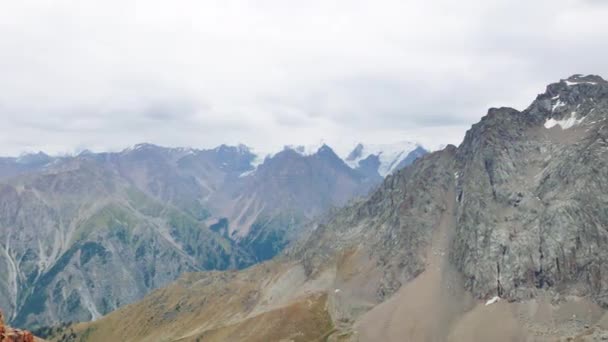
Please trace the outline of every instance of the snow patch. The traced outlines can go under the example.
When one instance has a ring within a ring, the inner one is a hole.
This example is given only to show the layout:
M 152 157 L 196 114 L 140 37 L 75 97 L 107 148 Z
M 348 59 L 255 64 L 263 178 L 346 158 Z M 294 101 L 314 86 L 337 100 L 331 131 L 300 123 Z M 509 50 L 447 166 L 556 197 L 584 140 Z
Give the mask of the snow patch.
M 84 305 L 91 315 L 91 321 L 94 321 L 98 319 L 102 316 L 98 310 L 97 309 L 90 296 L 87 292 L 86 296 L 85 294 L 81 294 L 81 298 L 83 299 Z
M 253 169 L 245 172 L 244 172 L 239 175 L 239 178 L 243 178 L 253 174 L 254 172 L 255 174 L 256 168 Z
M 8 269 L 7 284 L 9 287 L 9 293 L 12 297 L 11 303 L 13 307 L 13 312 L 10 319 L 14 319 L 16 317 L 17 309 L 18 287 L 18 278 L 19 270 L 10 252 L 10 248 L 11 234 L 9 233 L 5 244 L 3 249 L 7 263 Z
M 255 156 L 254 160 L 250 163 L 254 170 L 245 172 L 239 176 L 243 177 L 247 176 L 257 169 L 260 165 L 264 163 L 266 159 L 273 158 L 277 154 L 282 151 L 286 149 L 292 150 L 304 156 L 308 156 L 316 154 L 326 143 L 322 140 L 316 144 L 304 145 L 285 145 L 281 150 L 272 152 L 262 151 L 257 151 L 254 149 L 250 150 Z
M 324 140 L 320 140 L 320 141 L 314 144 L 306 145 L 289 145 L 285 146 L 285 148 L 290 149 L 304 156 L 308 156 L 316 154 L 322 147 L 326 145 L 325 141 Z
M 488 306 L 496 303 L 499 302 L 501 298 L 497 296 L 496 296 L 492 298 L 485 303 L 485 306 Z
M 584 81 L 578 82 L 570 81 L 566 80 L 565 82 L 567 85 L 568 86 L 572 86 L 582 84 L 587 84 L 596 85 L 597 83 L 598 82 Z
M 549 119 L 545 122 L 544 127 L 548 129 L 552 128 L 557 125 L 561 127 L 562 130 L 568 129 L 577 125 L 581 123 L 584 119 L 584 117 L 579 119 L 577 119 L 576 114 L 576 112 L 572 112 L 570 117 L 566 119 L 556 120 L 552 118 Z
M 552 112 L 553 112 L 557 109 L 566 105 L 563 101 L 559 100 L 554 104 L 553 104 L 552 108 Z
M 348 160 L 345 157 L 345 161 L 353 170 L 359 166 L 359 162 L 365 159 L 371 155 L 375 155 L 379 157 L 380 165 L 378 171 L 381 176 L 383 177 L 395 171 L 395 168 L 413 151 L 421 145 L 408 141 L 404 141 L 393 144 L 383 144 L 361 145 L 364 147 L 356 158 Z
M 260 165 L 264 163 L 267 158 L 271 158 L 277 153 L 275 152 L 273 153 L 265 151 L 256 151 L 255 148 L 252 152 L 255 156 L 254 160 L 251 161 L 251 165 L 255 170 Z

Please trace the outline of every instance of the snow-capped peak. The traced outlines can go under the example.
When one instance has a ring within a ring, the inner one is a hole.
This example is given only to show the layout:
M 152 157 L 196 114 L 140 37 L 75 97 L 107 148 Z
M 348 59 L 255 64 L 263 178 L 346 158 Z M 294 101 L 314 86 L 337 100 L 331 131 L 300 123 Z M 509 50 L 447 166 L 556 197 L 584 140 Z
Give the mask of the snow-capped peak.
M 322 140 L 316 144 L 306 145 L 285 145 L 282 150 L 290 150 L 295 152 L 303 156 L 311 156 L 326 149 L 332 149 Z M 246 177 L 255 173 L 258 167 L 266 161 L 266 159 L 272 158 L 281 151 L 277 151 L 271 152 L 260 150 L 254 148 L 248 150 L 256 156 L 251 162 L 252 170 L 246 172 L 240 175 L 240 177 Z
M 599 83 L 606 83 L 606 81 L 599 76 L 595 75 L 584 75 L 578 74 L 572 76 L 565 80 L 563 80 L 566 84 L 568 86 L 573 86 L 581 84 L 585 84 L 596 85 Z
M 372 155 L 378 157 L 380 164 L 377 172 L 383 177 L 395 171 L 395 170 L 408 155 L 415 150 L 422 147 L 418 143 L 407 141 L 403 141 L 392 144 L 358 144 L 344 160 L 353 170 L 359 166 L 359 162 L 367 158 Z
M 142 150 L 155 147 L 155 145 L 147 143 L 139 143 L 132 146 L 126 148 L 121 152 L 124 153 L 129 153 L 129 152 Z
M 320 140 L 319 142 L 313 144 L 307 145 L 287 145 L 286 144 L 285 149 L 289 149 L 294 151 L 304 156 L 308 156 L 316 154 L 319 150 L 325 146 L 327 146 L 324 140 Z

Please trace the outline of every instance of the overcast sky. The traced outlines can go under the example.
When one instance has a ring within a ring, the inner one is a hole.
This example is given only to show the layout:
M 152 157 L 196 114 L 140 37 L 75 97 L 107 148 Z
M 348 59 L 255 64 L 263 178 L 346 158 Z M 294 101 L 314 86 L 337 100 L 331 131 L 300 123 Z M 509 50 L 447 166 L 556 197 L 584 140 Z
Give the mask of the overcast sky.
M 343 152 L 356 142 L 385 143 L 411 139 L 429 146 L 460 142 L 466 130 L 493 106 L 510 106 L 523 110 L 547 84 L 576 73 L 608 75 L 608 1 L 598 0 L 410 0 L 305 0 L 268 0 L 246 1 L 224 0 L 140 0 L 21 0 L 3 2 L 0 11 L 0 155 L 42 150 L 52 153 L 73 153 L 86 148 L 96 150 L 119 150 L 142 141 L 171 146 L 211 147 L 223 143 L 244 143 L 266 152 L 287 144 L 311 144 L 323 139 Z

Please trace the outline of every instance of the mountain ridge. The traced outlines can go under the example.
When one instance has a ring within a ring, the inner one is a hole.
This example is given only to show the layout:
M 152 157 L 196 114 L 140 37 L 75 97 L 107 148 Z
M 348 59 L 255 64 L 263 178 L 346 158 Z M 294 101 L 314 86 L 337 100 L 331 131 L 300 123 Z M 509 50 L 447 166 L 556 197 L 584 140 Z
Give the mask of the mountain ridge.
M 239 272 L 186 274 L 181 280 L 92 324 L 74 326 L 79 334 L 86 333 L 91 342 L 116 332 L 128 340 L 147 341 L 159 336 L 169 340 L 277 340 L 282 339 L 348 341 L 430 341 L 599 340 L 608 335 L 606 248 L 608 242 L 607 181 L 608 125 L 608 84 L 595 77 L 575 76 L 550 85 L 524 112 L 509 108 L 493 108 L 467 132 L 463 143 L 421 157 L 411 165 L 387 177 L 371 195 L 336 212 L 278 258 Z M 300 312 L 298 321 L 292 325 L 274 317 L 308 303 L 309 308 L 321 306 L 325 310 Z M 575 116 L 575 125 L 546 127 L 546 122 Z M 218 291 L 223 295 L 218 301 L 200 302 Z M 188 308 L 177 312 L 170 297 L 178 300 Z M 168 312 L 180 318 L 163 319 Z M 152 316 L 152 325 L 143 321 Z M 561 100 L 565 105 L 555 106 Z
M 10 322 L 31 328 L 63 322 L 95 319 L 125 304 L 135 301 L 150 291 L 175 279 L 183 272 L 243 268 L 272 257 L 305 231 L 305 223 L 335 206 L 340 206 L 355 197 L 363 194 L 378 183 L 351 169 L 327 145 L 308 157 L 289 150 L 268 159 L 253 172 L 255 155 L 245 145 L 235 146 L 221 145 L 213 149 L 167 148 L 145 143 L 117 152 L 84 152 L 72 157 L 52 157 L 42 153 L 0 159 L 0 230 L 5 238 L 0 244 L 0 306 L 6 310 Z

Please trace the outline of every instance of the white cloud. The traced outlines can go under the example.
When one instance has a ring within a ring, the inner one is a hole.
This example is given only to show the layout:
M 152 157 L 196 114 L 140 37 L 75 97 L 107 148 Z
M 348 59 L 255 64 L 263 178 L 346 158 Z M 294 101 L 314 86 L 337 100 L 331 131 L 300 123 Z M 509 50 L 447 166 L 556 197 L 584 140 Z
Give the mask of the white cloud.
M 117 149 L 143 141 L 167 145 L 212 146 L 222 143 L 243 142 L 267 150 L 287 144 L 306 144 L 323 139 L 342 149 L 359 140 L 376 144 L 415 138 L 429 145 L 459 142 L 468 126 L 478 120 L 489 106 L 525 107 L 548 83 L 575 73 L 607 74 L 608 49 L 601 44 L 608 39 L 607 7 L 597 1 L 558 0 L 552 1 L 493 0 L 482 2 L 477 1 L 311 0 L 307 2 L 270 0 L 253 1 L 228 0 L 138 1 L 24 0 L 4 3 L 0 16 L 0 154 L 15 154 L 24 150 L 71 151 L 76 148 Z

